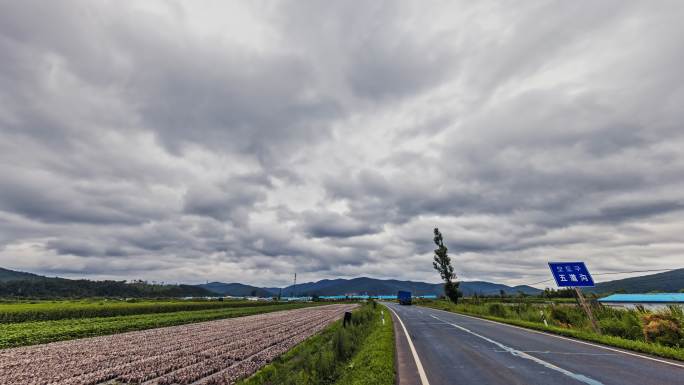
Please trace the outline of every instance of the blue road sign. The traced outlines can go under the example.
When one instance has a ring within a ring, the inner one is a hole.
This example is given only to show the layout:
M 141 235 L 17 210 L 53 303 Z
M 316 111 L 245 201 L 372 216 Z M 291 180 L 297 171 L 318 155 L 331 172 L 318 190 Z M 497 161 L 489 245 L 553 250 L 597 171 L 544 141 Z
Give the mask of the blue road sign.
M 548 262 L 549 266 L 558 287 L 591 287 L 595 286 L 592 278 L 584 262 Z

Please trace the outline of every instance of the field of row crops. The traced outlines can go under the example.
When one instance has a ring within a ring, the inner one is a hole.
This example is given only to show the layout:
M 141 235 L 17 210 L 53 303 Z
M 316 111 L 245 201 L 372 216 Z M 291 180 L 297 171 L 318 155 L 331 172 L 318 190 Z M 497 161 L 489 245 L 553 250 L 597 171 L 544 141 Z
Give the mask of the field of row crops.
M 321 306 L 185 325 L 33 346 L 0 350 L 0 384 L 97 384 L 113 380 L 118 382 L 154 385 L 177 384 L 203 384 L 210 385 L 229 384 L 252 373 L 265 364 L 341 317 L 344 312 L 352 310 L 355 304 Z M 275 306 L 280 310 L 285 306 L 302 306 L 302 304 Z M 156 317 L 163 317 L 169 314 L 161 314 Z
M 212 309 L 265 306 L 272 306 L 278 302 L 231 300 L 222 301 L 214 300 L 177 300 L 155 301 L 93 300 L 83 300 L 81 301 L 50 301 L 10 303 L 0 303 L 0 323 L 8 323 L 97 317 L 107 317 L 142 314 L 163 313 Z
M 245 306 L 240 302 L 235 306 L 212 309 L 118 316 L 52 320 L 8 323 L 0 324 L 0 348 L 4 348 L 44 343 L 84 337 L 98 336 L 123 332 L 147 329 L 244 316 L 305 307 L 315 306 L 311 303 L 251 303 L 255 306 Z

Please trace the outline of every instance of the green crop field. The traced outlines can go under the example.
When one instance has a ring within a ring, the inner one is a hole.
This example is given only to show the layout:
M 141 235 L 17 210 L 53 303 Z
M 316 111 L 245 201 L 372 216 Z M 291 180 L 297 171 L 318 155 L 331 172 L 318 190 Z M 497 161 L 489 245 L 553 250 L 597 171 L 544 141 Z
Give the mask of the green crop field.
M 111 316 L 105 317 L 86 317 L 40 321 L 31 321 L 7 323 L 0 324 L 0 348 L 4 348 L 37 344 L 70 339 L 102 335 L 198 322 L 251 315 L 275 311 L 293 309 L 317 305 L 313 303 L 289 303 L 217 302 L 216 308 L 155 313 Z M 60 303 L 40 303 L 39 308 L 46 309 L 59 308 Z M 37 304 L 2 304 L 15 310 L 20 314 L 21 306 L 28 306 Z M 64 309 L 79 309 L 78 303 L 65 304 Z M 166 310 L 163 304 L 184 304 L 177 302 L 162 302 L 155 304 Z M 150 306 L 155 302 L 142 302 Z M 129 308 L 140 310 L 145 307 L 138 308 L 134 306 Z M 120 305 L 125 308 L 130 304 Z
M 131 301 L 117 300 L 81 300 L 77 301 L 48 301 L 0 303 L 0 323 L 11 323 L 33 321 L 40 321 L 97 317 L 108 317 L 130 315 L 216 309 L 244 307 L 252 307 L 282 305 L 286 303 L 270 302 L 261 302 L 237 300 L 222 301 L 212 300 L 178 300 L 156 301 L 145 300 L 141 301 L 135 300 Z

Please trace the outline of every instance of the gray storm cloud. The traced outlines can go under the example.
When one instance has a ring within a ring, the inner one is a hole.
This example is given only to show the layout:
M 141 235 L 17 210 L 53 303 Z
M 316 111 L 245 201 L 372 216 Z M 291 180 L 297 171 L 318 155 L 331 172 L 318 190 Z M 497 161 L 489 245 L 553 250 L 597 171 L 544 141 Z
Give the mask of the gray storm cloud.
M 682 267 L 684 190 L 684 81 L 679 66 L 684 60 L 684 5 L 680 2 L 528 2 L 514 6 L 504 2 L 383 2 L 366 5 L 309 1 L 237 4 L 183 1 L 134 3 L 77 1 L 51 2 L 0 2 L 0 266 L 68 277 L 143 279 L 172 282 L 235 281 L 268 286 L 286 284 L 295 270 L 306 280 L 362 276 L 437 281 L 431 266 L 431 230 L 438 225 L 455 260 L 459 277 L 519 284 L 547 278 L 545 263 L 550 259 L 583 258 L 595 272 Z

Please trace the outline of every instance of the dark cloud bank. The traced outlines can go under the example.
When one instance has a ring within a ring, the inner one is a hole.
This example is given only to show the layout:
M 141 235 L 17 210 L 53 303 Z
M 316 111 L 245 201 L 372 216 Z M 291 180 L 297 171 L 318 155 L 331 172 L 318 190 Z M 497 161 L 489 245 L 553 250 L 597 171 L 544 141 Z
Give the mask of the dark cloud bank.
M 135 3 L 74 1 L 50 3 L 25 1 L 0 4 L 0 266 L 54 275 L 181 282 L 234 281 L 272 286 L 287 283 L 295 270 L 307 280 L 361 276 L 437 281 L 430 264 L 432 227 L 441 227 L 462 278 L 524 283 L 546 278 L 545 261 L 582 258 L 596 271 L 681 267 L 684 259 L 684 209 L 684 81 L 680 67 L 684 59 L 684 7 L 681 2 L 528 2 L 514 6 L 503 2 L 389 2 L 363 6 L 353 2 L 276 2 L 264 7 L 178 1 Z

